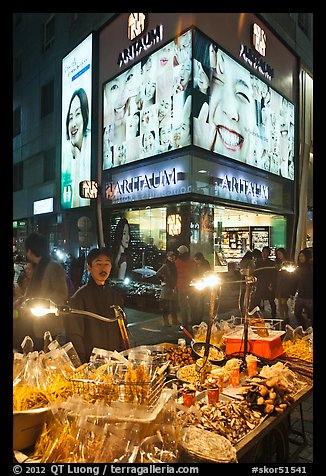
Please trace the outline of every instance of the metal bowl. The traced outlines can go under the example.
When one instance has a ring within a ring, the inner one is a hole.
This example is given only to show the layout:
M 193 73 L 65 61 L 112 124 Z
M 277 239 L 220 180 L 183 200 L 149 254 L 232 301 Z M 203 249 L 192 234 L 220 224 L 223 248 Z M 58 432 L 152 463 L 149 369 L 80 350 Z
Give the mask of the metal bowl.
M 210 344 L 208 359 L 212 364 L 222 366 L 224 365 L 226 360 L 226 356 L 224 352 L 219 348 L 216 346 L 212 344 Z M 192 342 L 191 345 L 194 356 L 196 359 L 201 358 L 204 356 L 205 344 L 204 342 Z M 215 357 L 214 353 L 218 355 Z M 222 358 L 217 358 L 220 356 Z

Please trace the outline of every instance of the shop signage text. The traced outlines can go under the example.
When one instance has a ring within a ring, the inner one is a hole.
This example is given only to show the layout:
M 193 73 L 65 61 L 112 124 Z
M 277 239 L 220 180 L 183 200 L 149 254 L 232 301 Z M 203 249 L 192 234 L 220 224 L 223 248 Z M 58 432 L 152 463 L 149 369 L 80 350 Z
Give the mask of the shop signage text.
M 127 48 L 120 52 L 118 59 L 117 64 L 121 67 L 126 64 L 130 61 L 138 57 L 143 50 L 145 51 L 154 45 L 162 41 L 163 37 L 163 25 L 157 25 L 156 28 L 149 31 L 145 35 L 134 42 Z
M 269 196 L 269 187 L 266 185 L 260 184 L 246 180 L 242 178 L 238 178 L 231 176 L 225 175 L 220 181 L 219 185 L 223 188 L 228 190 L 229 192 L 234 193 L 243 194 L 247 196 L 252 195 L 250 196 L 255 197 L 268 200 Z
M 107 183 L 105 191 L 106 198 L 111 199 L 119 195 L 128 195 L 160 188 L 176 185 L 179 180 L 183 180 L 184 176 L 183 172 L 177 172 L 176 168 L 174 168 L 169 171 L 165 169 L 164 170 L 147 174 L 146 173 L 116 181 L 115 183 Z
M 271 81 L 274 76 L 274 72 L 273 68 L 266 63 L 262 58 L 258 57 L 254 51 L 250 48 L 243 44 L 241 44 L 240 49 L 239 56 L 243 58 L 250 66 L 256 70 L 264 77 Z

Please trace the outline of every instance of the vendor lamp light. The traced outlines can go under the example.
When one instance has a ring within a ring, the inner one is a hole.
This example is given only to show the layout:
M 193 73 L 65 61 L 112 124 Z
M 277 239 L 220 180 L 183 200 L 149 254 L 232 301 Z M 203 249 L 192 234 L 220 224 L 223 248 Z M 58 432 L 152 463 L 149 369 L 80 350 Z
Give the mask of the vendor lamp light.
M 205 344 L 205 350 L 203 360 L 203 364 L 200 370 L 200 379 L 202 384 L 205 378 L 205 369 L 208 365 L 208 359 L 211 333 L 215 311 L 215 304 L 219 287 L 223 287 L 223 282 L 220 277 L 215 273 L 208 272 L 204 274 L 202 278 L 191 282 L 191 286 L 193 286 L 198 290 L 202 290 L 206 288 L 211 288 L 209 318 Z M 245 305 L 244 328 L 243 339 L 244 343 L 243 362 L 246 366 L 246 357 L 248 350 L 248 335 L 250 320 L 250 311 L 249 313 L 251 289 L 253 285 L 257 282 L 257 278 L 253 276 L 245 276 Z M 227 281 L 227 284 L 243 283 L 243 280 L 235 280 L 233 281 Z
M 109 323 L 118 322 L 120 332 L 124 343 L 125 349 L 131 348 L 130 342 L 125 323 L 126 321 L 126 315 L 124 311 L 121 307 L 116 305 L 110 306 L 114 311 L 115 316 L 113 319 L 105 317 L 89 311 L 75 309 L 67 305 L 57 305 L 49 299 L 28 298 L 23 302 L 21 307 L 37 317 L 42 317 L 49 314 L 53 314 L 58 317 L 62 317 L 67 314 L 71 314 L 82 315 Z
M 284 262 L 281 267 L 280 270 L 280 271 L 284 270 L 288 272 L 293 273 L 296 269 L 297 268 L 295 264 L 292 262 Z

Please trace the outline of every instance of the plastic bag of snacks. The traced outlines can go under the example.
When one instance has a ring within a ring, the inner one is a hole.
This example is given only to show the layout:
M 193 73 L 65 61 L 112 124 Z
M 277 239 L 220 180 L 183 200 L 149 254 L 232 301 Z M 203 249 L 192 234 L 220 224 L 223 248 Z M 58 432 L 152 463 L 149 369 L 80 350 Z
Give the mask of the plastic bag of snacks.
M 198 325 L 196 325 L 192 326 L 193 331 L 194 339 L 196 342 L 206 342 L 206 338 L 208 326 L 205 322 L 202 322 Z M 210 339 L 210 343 L 214 345 L 218 346 L 221 340 L 223 335 L 223 331 L 222 331 L 217 323 L 213 323 L 212 326 Z
M 158 418 L 152 428 L 152 434 L 144 438 L 139 447 L 138 457 L 136 462 L 143 463 L 177 463 L 179 454 L 178 447 L 180 436 L 180 429 L 176 422 L 176 405 L 175 400 L 170 398 L 160 413 Z
M 46 353 L 36 351 L 30 352 L 21 359 L 23 362 L 19 372 L 15 375 L 13 383 L 13 406 L 15 411 L 24 411 L 39 408 L 47 407 L 50 403 L 59 399 L 66 399 L 71 393 L 70 383 L 67 378 L 73 371 L 74 367 L 64 350 L 60 347 Z
M 104 403 L 98 401 L 95 405 L 84 401 L 80 396 L 73 396 L 66 401 L 51 406 L 53 418 L 44 424 L 43 430 L 36 442 L 33 457 L 43 463 L 100 463 L 105 462 L 118 463 L 131 463 L 135 461 L 139 443 L 140 425 L 128 421 L 117 423 L 108 421 L 105 417 L 108 409 Z
M 287 325 L 286 328 L 286 333 L 283 340 L 282 345 L 286 355 L 288 357 L 305 361 L 311 363 L 313 362 L 313 330 L 311 326 L 304 331 L 301 325 L 294 329 L 291 326 Z

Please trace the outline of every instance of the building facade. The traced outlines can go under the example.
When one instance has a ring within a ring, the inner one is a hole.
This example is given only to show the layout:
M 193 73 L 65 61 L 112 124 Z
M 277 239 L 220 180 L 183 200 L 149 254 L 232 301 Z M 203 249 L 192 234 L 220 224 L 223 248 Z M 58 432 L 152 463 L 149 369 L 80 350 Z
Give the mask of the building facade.
M 27 232 L 36 229 L 47 234 L 50 248 L 59 247 L 77 256 L 89 247 L 104 244 L 114 249 L 120 222 L 127 222 L 133 270 L 156 269 L 163 262 L 166 251 L 185 243 L 192 253 L 202 251 L 216 270 L 234 269 L 246 250 L 269 245 L 274 249 L 282 245 L 294 255 L 307 240 L 307 234 L 313 241 L 311 192 L 312 158 L 312 14 L 300 20 L 300 14 L 202 13 L 127 14 L 37 14 L 14 14 L 14 17 L 14 243 L 19 252 Z M 84 128 L 82 155 L 70 144 L 78 142 L 77 126 L 72 126 L 74 98 L 83 111 L 81 91 L 87 92 L 87 132 Z M 32 32 L 27 53 L 24 49 L 27 31 Z M 85 188 L 79 191 L 79 182 L 86 180 Z

